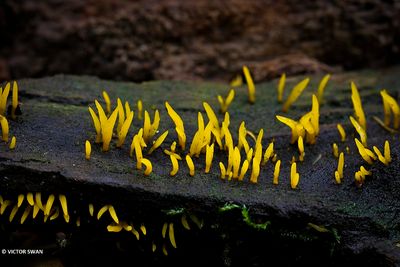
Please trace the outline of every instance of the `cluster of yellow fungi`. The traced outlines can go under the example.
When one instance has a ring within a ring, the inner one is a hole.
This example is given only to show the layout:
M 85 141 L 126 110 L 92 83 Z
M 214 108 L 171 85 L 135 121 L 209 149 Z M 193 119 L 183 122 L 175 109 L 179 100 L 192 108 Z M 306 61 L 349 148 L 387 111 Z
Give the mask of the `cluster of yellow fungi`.
M 18 97 L 18 85 L 16 81 L 14 81 L 12 87 L 11 108 L 9 110 L 7 104 L 11 88 L 11 82 L 6 83 L 4 89 L 0 86 L 0 118 L 1 136 L 1 140 L 8 144 L 9 140 L 9 122 L 7 118 L 9 114 L 9 119 L 16 120 L 17 116 L 17 109 L 19 104 Z M 16 146 L 16 137 L 12 135 L 9 145 L 9 149 L 13 150 Z M 11 111 L 8 115 L 7 110 Z

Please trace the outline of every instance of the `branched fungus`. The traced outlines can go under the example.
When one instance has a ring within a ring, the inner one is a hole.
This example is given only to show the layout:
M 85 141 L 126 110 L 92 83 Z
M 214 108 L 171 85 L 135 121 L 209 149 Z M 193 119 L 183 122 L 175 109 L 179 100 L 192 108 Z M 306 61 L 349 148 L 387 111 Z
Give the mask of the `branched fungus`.
M 235 96 L 235 90 L 233 89 L 231 89 L 228 94 L 228 95 L 225 99 L 220 95 L 218 95 L 218 101 L 220 105 L 220 110 L 223 114 L 227 111 Z

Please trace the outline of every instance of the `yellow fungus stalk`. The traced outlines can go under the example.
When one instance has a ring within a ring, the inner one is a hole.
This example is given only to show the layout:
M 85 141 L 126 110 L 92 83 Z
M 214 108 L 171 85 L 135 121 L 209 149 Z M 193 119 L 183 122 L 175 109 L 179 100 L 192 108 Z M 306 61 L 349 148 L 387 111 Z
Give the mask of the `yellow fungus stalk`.
M 255 95 L 256 91 L 254 83 L 251 75 L 249 70 L 247 66 L 243 66 L 243 71 L 248 88 L 248 101 L 250 104 L 254 104 L 255 102 Z
M 274 151 L 274 144 L 275 143 L 271 142 L 266 149 L 263 157 L 263 165 L 265 165 L 268 161 L 269 159 L 273 157 Z
M 246 155 L 246 159 L 248 162 L 250 164 L 252 160 L 253 156 L 253 148 L 249 149 L 249 150 Z
M 385 119 L 384 119 L 386 127 L 390 125 L 390 119 L 392 113 L 393 115 L 393 128 L 397 130 L 400 126 L 400 108 L 396 100 L 385 91 L 387 90 L 382 90 L 381 93 L 384 105 Z
M 168 252 L 167 251 L 166 246 L 167 245 L 163 244 L 162 249 L 164 255 L 167 256 L 168 256 Z
M 360 139 L 363 145 L 366 146 L 367 146 L 367 135 L 365 129 L 351 116 L 350 115 L 350 120 L 353 126 L 356 130 L 360 137 Z
M 2 133 L 2 139 L 4 142 L 8 142 L 9 134 L 9 125 L 7 120 L 5 116 L 0 115 L 0 122 Z
M 101 124 L 99 118 L 91 107 L 88 108 L 93 121 L 96 133 L 96 143 L 100 143 L 102 141 L 101 130 Z
M 333 151 L 333 154 L 335 158 L 338 158 L 339 156 L 339 152 L 338 147 L 336 143 L 333 143 L 332 147 Z
M 170 223 L 169 226 L 169 237 L 171 244 L 174 248 L 177 248 L 174 232 L 174 227 L 173 223 Z
M 140 229 L 142 231 L 143 235 L 145 235 L 146 237 L 147 232 L 146 228 L 144 224 L 141 224 Z
M 110 224 L 112 225 L 108 225 L 107 227 L 107 231 L 110 232 L 120 232 L 123 228 L 122 226 L 118 224 L 116 225 Z
M 319 102 L 316 96 L 313 93 L 312 98 L 312 106 L 311 115 L 312 113 L 311 119 L 311 123 L 316 135 L 318 135 L 320 130 L 319 129 Z
M 145 158 L 142 158 L 141 161 L 142 164 L 145 165 L 146 168 L 144 172 L 144 175 L 149 176 L 152 171 L 152 165 L 151 161 Z
M 35 203 L 40 209 L 44 211 L 44 207 L 41 200 L 41 193 L 39 192 L 38 191 L 35 195 Z
M 382 154 L 379 149 L 375 146 L 373 146 L 373 149 L 377 156 L 379 160 L 380 161 L 387 166 L 388 164 L 389 166 L 389 162 L 386 159 Z
M 100 220 L 100 219 L 105 212 L 109 209 L 109 205 L 106 205 L 104 206 L 99 210 L 97 215 L 97 219 Z
M 187 220 L 186 215 L 182 215 L 181 218 L 181 222 L 183 226 L 186 230 L 190 230 L 191 229 Z
M 120 131 L 118 131 L 118 141 L 116 146 L 121 148 L 124 143 L 128 132 L 132 123 L 134 114 L 132 110 L 128 115 L 126 119 L 123 123 L 121 127 Z
M 237 87 L 242 86 L 243 83 L 242 76 L 238 74 L 238 75 L 235 76 L 230 82 L 230 86 L 233 87 Z
M 94 217 L 93 216 L 94 212 L 94 208 L 93 204 L 89 204 L 89 212 L 90 216 Z
M 34 202 L 33 193 L 27 193 L 27 200 L 29 204 L 29 205 L 33 206 L 34 204 Z
M 170 173 L 170 176 L 175 176 L 179 169 L 179 165 L 178 161 L 176 157 L 172 155 L 170 155 L 170 157 L 172 165 L 172 169 Z
M 342 180 L 340 177 L 340 175 L 338 171 L 336 170 L 334 174 L 336 183 L 339 184 L 341 184 Z
M 1 203 L 0 211 L 0 215 L 4 215 L 3 214 L 8 206 L 9 206 L 13 203 L 9 200 L 4 200 L 2 204 Z
M 136 168 L 140 170 L 142 167 L 142 162 L 143 156 L 142 149 L 140 143 L 142 130 L 142 128 L 138 134 L 134 136 L 133 141 L 134 148 L 137 164 L 136 163 Z
M 218 95 L 218 101 L 220 105 L 220 110 L 223 115 L 228 109 L 234 98 L 235 94 L 235 93 L 234 89 L 231 89 L 228 94 L 228 95 L 225 100 L 221 95 Z
M 344 129 L 342 125 L 341 124 L 337 124 L 337 128 L 341 139 L 341 142 L 344 142 L 346 139 L 346 134 Z
M 110 215 L 116 224 L 119 224 L 119 220 L 117 216 L 116 212 L 113 206 L 111 205 L 109 205 L 108 210 Z
M 188 165 L 189 171 L 190 176 L 194 176 L 195 172 L 195 168 L 192 158 L 191 159 L 190 155 L 186 155 L 186 159 L 185 157 L 186 161 L 187 165 Z
M 214 128 L 215 128 L 219 131 L 220 129 L 218 120 L 216 115 L 212 108 L 207 102 L 203 102 L 203 106 L 206 112 L 207 116 L 212 124 L 213 124 Z M 228 115 L 229 117 L 229 114 Z
M 178 136 L 178 140 L 180 145 L 183 151 L 185 149 L 186 141 L 186 136 L 183 122 L 181 118 L 169 104 L 168 102 L 165 102 L 165 105 L 168 113 L 170 117 L 173 121 L 176 127 L 175 128 L 176 131 Z
M 384 156 L 386 160 L 386 161 L 390 163 L 392 160 L 391 156 L 390 149 L 389 141 L 387 139 L 384 144 Z
M 299 135 L 298 131 L 297 126 L 298 123 L 294 120 L 292 120 L 292 119 L 277 115 L 276 117 L 278 120 L 286 125 L 291 128 L 292 132 L 291 143 L 292 144 L 297 141 Z
M 87 140 L 86 139 L 85 146 L 85 156 L 86 160 L 90 160 L 91 152 L 91 145 L 89 141 Z
M 33 207 L 33 209 L 32 218 L 35 219 L 40 209 L 38 205 L 35 204 Z
M 128 101 L 125 101 L 124 108 L 125 106 L 125 114 L 130 114 L 131 110 L 130 106 Z
M 161 145 L 166 138 L 168 134 L 168 131 L 165 131 L 162 135 L 161 134 L 153 144 L 149 151 L 148 150 L 148 154 L 150 154 Z
M 121 130 L 123 124 L 125 120 L 125 113 L 124 108 L 122 104 L 122 102 L 120 98 L 118 98 L 117 101 L 118 117 L 117 132 L 118 134 Z M 127 114 L 129 114 L 128 112 Z
M 281 76 L 281 77 L 278 84 L 278 96 L 277 98 L 279 103 L 281 103 L 283 100 L 283 95 L 285 84 L 286 79 L 286 75 L 284 72 Z
M 371 164 L 373 163 L 373 159 L 368 155 L 365 148 L 361 142 L 356 138 L 355 137 L 355 142 L 358 149 L 359 153 L 364 160 L 368 163 Z
M 299 157 L 299 161 L 303 162 L 302 161 L 304 160 L 304 156 L 305 154 L 304 149 L 303 138 L 300 136 L 298 140 Z
M 344 154 L 342 151 L 339 156 L 338 162 L 338 166 L 336 171 L 335 172 L 335 180 L 337 184 L 340 184 L 342 182 L 343 176 L 344 160 Z
M 1 94 L 1 89 L 0 92 L 0 115 L 4 116 L 6 115 L 7 101 L 10 90 L 10 83 L 8 82 L 5 87 Z
M 275 164 L 273 176 L 273 183 L 274 185 L 278 185 L 279 179 L 278 181 L 279 177 L 280 171 L 281 160 L 278 160 Z
M 66 216 L 68 216 L 68 209 L 67 200 L 65 195 L 60 194 L 59 196 L 59 200 L 62 208 L 63 214 Z
M 14 121 L 16 118 L 16 111 L 18 104 L 18 86 L 16 81 L 13 82 L 12 97 L 12 102 L 11 117 Z
M 53 214 L 50 216 L 50 221 L 57 219 L 59 215 L 59 209 L 57 206 L 54 210 Z
M 134 228 L 133 227 L 131 231 L 135 236 L 138 241 L 140 239 L 140 235 L 138 231 Z
M 226 175 L 226 169 L 223 163 L 221 162 L 219 162 L 219 165 L 221 173 L 221 179 L 225 179 Z
M 18 210 L 18 206 L 16 205 L 15 205 L 12 210 L 9 217 L 9 222 L 13 222 L 12 221 L 16 214 Z
M 214 144 L 211 144 L 206 146 L 206 164 L 205 173 L 209 173 L 210 171 L 213 158 L 214 154 Z
M 252 164 L 252 171 L 250 179 L 251 184 L 252 183 L 256 183 L 258 182 L 258 178 L 260 173 L 260 161 L 254 158 Z
M 307 78 L 303 80 L 296 85 L 294 87 L 292 90 L 283 106 L 282 110 L 283 112 L 287 112 L 290 107 L 298 98 L 302 93 L 307 86 L 309 82 L 309 80 L 311 79 Z
M 291 169 L 291 187 L 292 189 L 296 189 L 299 182 L 299 174 L 297 173 L 296 166 L 296 162 L 294 162 L 293 164 L 292 162 Z
M 30 211 L 31 213 L 32 207 L 33 206 L 27 206 L 22 216 L 21 215 L 20 224 L 23 224 L 26 220 L 29 215 Z
M 143 119 L 143 104 L 141 100 L 138 100 L 137 103 L 137 109 L 138 119 L 141 120 Z
M 239 174 L 240 167 L 241 161 L 241 157 L 239 149 L 236 147 L 235 146 L 233 153 L 233 165 L 232 163 L 233 171 L 233 178 L 238 178 Z
M 160 119 L 158 110 L 155 111 L 154 120 L 152 124 L 151 121 L 149 113 L 145 110 L 144 122 L 143 129 L 143 138 L 146 143 L 151 140 L 151 139 L 155 134 L 158 129 L 158 127 Z
M 103 91 L 102 94 L 106 104 L 106 112 L 109 116 L 111 113 L 111 101 L 109 96 L 107 92 L 105 91 Z
M 168 228 L 168 224 L 169 223 L 165 222 L 162 227 L 162 232 L 161 230 L 162 236 L 165 240 L 166 236 L 166 233 Z
M 351 97 L 353 105 L 355 116 L 356 119 L 360 126 L 365 130 L 366 130 L 366 121 L 365 116 L 362 105 L 360 96 L 357 88 L 354 82 L 351 82 L 351 87 L 352 93 Z
M 52 193 L 48 198 L 45 208 L 44 213 L 44 215 L 49 215 L 54 201 L 55 199 L 55 197 Z
M 322 79 L 319 84 L 317 94 L 318 102 L 321 103 L 322 103 L 323 99 L 323 94 L 326 86 L 331 76 L 330 74 L 326 74 Z
M 101 128 L 102 126 L 102 137 L 103 145 L 102 150 L 105 152 L 109 150 L 109 147 L 112 136 L 113 131 L 116 120 L 118 114 L 118 110 L 116 108 L 112 113 L 110 117 L 107 119 L 106 120 L 104 124 L 102 122 Z
M 16 145 L 16 138 L 14 135 L 11 139 L 11 140 L 9 147 L 10 151 L 11 150 L 15 149 Z
M 24 199 L 24 195 L 23 194 L 19 194 L 17 200 L 17 205 L 19 208 L 22 204 Z

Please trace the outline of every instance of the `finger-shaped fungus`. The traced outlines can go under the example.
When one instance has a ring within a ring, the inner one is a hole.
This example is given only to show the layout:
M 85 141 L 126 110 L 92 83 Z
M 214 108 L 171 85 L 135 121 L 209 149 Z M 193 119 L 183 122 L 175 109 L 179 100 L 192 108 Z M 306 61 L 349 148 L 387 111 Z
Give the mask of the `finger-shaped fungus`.
M 393 128 L 398 129 L 400 125 L 400 108 L 397 102 L 393 97 L 388 94 L 386 90 L 381 90 L 381 94 L 383 101 L 384 107 L 385 117 L 384 121 L 386 126 L 390 126 L 390 122 L 391 114 L 393 114 Z
M 214 144 L 211 144 L 206 146 L 206 164 L 205 173 L 209 173 L 211 166 L 214 154 Z
M 138 100 L 137 103 L 137 109 L 138 119 L 141 120 L 142 120 L 143 116 L 143 104 L 141 100 Z
M 354 82 L 351 82 L 351 88 L 352 92 L 351 97 L 353 105 L 355 115 L 356 119 L 361 127 L 365 130 L 366 128 L 366 121 L 364 111 L 362 105 L 360 96 L 357 88 Z
M 11 150 L 15 149 L 16 145 L 16 138 L 14 135 L 11 139 L 11 140 L 9 147 L 10 151 Z
M 35 195 L 35 203 L 40 209 L 44 211 L 44 207 L 41 200 L 41 193 L 39 192 L 38 191 Z
M 24 195 L 23 194 L 19 194 L 17 200 L 17 205 L 19 208 L 22 204 L 24 199 Z
M 145 235 L 146 237 L 147 232 L 146 228 L 144 224 L 141 224 L 140 229 L 144 236 Z
M 291 143 L 292 144 L 297 141 L 299 135 L 297 125 L 299 124 L 294 120 L 292 120 L 292 119 L 277 115 L 276 117 L 278 120 L 286 125 L 291 128 L 292 132 Z
M 102 136 L 103 146 L 102 148 L 104 152 L 108 151 L 109 149 L 110 142 L 111 140 L 114 127 L 118 113 L 118 111 L 116 108 L 112 113 L 110 117 L 107 119 L 106 120 L 104 124 L 103 123 L 101 124 L 102 130 Z
M 49 215 L 54 201 L 55 199 L 55 197 L 52 193 L 48 198 L 48 200 L 47 200 L 44 212 L 44 215 Z
M 86 160 L 90 160 L 91 152 L 91 145 L 89 141 L 87 140 L 86 139 L 85 146 L 85 156 Z
M 154 142 L 152 146 L 148 152 L 148 154 L 150 154 L 161 145 L 166 138 L 168 134 L 168 130 L 163 133 L 163 134 L 159 136 L 155 142 Z
M 12 221 L 16 214 L 18 210 L 18 206 L 16 205 L 15 205 L 12 210 L 9 217 L 9 222 L 13 222 Z
M 94 212 L 94 208 L 93 204 L 89 204 L 89 212 L 90 216 L 94 217 L 93 216 Z
M 20 223 L 23 224 L 29 215 L 30 211 L 31 213 L 32 207 L 33 206 L 27 206 L 22 216 L 21 215 Z
M 268 161 L 269 159 L 273 157 L 274 151 L 274 142 L 271 142 L 266 149 L 263 157 L 263 165 L 265 165 Z
M 338 158 L 339 154 L 339 152 L 338 147 L 336 143 L 333 143 L 332 147 L 333 151 L 333 154 L 335 158 Z
M 311 79 L 307 78 L 303 80 L 296 85 L 294 87 L 290 93 L 286 101 L 283 106 L 282 110 L 283 112 L 287 112 L 290 107 L 297 99 L 302 93 L 307 86 L 309 82 L 309 80 Z
M 228 95 L 225 100 L 221 95 L 218 95 L 218 101 L 220 105 L 220 109 L 221 113 L 225 113 L 228 109 L 234 98 L 235 94 L 235 93 L 234 89 L 231 89 L 228 94 Z
M 285 84 L 286 79 L 286 75 L 287 74 L 283 73 L 280 78 L 278 85 L 278 96 L 277 98 L 279 103 L 281 103 L 283 99 L 283 95 Z
M 248 101 L 250 104 L 254 104 L 255 102 L 255 93 L 256 91 L 254 83 L 249 70 L 247 66 L 243 66 L 243 71 L 248 88 Z
M 190 230 L 190 227 L 188 223 L 187 218 L 185 214 L 184 213 L 181 217 L 181 222 L 183 226 L 186 230 Z
M 168 228 L 168 224 L 169 223 L 165 222 L 162 227 L 162 232 L 161 230 L 162 236 L 165 240 L 167 230 Z
M 29 205 L 33 206 L 34 204 L 34 202 L 33 193 L 27 193 L 27 200 L 29 204 Z
M 360 137 L 360 139 L 363 145 L 366 146 L 367 146 L 367 135 L 365 129 L 351 116 L 350 115 L 350 120 L 353 126 L 356 130 Z
M 183 151 L 185 149 L 186 141 L 186 136 L 183 122 L 181 118 L 170 105 L 168 102 L 165 102 L 165 105 L 168 113 L 170 117 L 173 121 L 176 127 L 175 128 L 176 131 L 178 136 L 179 143 Z
M 344 142 L 346 139 L 346 134 L 344 129 L 342 125 L 341 124 L 337 124 L 337 128 L 341 139 L 341 142 Z
M 170 157 L 172 165 L 172 169 L 170 173 L 171 176 L 175 176 L 179 169 L 179 165 L 178 160 L 174 155 L 170 155 Z
M 170 223 L 169 226 L 169 237 L 171 244 L 174 248 L 177 248 L 176 242 L 175 240 L 174 227 L 173 223 Z
M 13 82 L 12 97 L 12 102 L 11 117 L 14 121 L 16 118 L 16 110 L 18 106 L 18 86 L 16 81 Z
M 335 172 L 335 180 L 337 184 L 340 184 L 342 182 L 343 176 L 344 160 L 344 154 L 342 151 L 339 156 L 338 162 L 338 166 L 336 171 Z
M 190 176 L 194 176 L 195 172 L 195 169 L 193 161 L 189 154 L 187 155 L 186 156 L 186 162 L 189 169 L 189 172 Z
M 10 83 L 8 82 L 5 87 L 4 90 L 0 91 L 0 115 L 4 116 L 6 115 L 7 101 L 10 90 Z
M 320 82 L 318 88 L 317 94 L 318 102 L 321 103 L 322 103 L 323 99 L 323 96 L 324 90 L 329 80 L 331 75 L 329 74 L 328 74 L 324 76 Z
M 281 160 L 278 160 L 275 164 L 273 176 L 273 184 L 276 185 L 278 184 L 279 180 L 278 181 L 279 177 L 280 171 Z
M 119 220 L 117 216 L 116 212 L 113 206 L 111 205 L 109 205 L 108 210 L 110 215 L 116 224 L 119 224 Z
M 118 98 L 117 101 L 118 117 L 117 132 L 118 134 L 121 130 L 123 123 L 125 120 L 125 112 L 123 107 L 122 102 L 120 98 Z
M 105 212 L 109 209 L 109 205 L 106 205 L 104 206 L 99 210 L 97 215 L 97 219 L 100 220 L 100 219 Z
M 90 107 L 88 108 L 93 121 L 96 132 L 96 143 L 100 143 L 102 141 L 101 130 L 101 125 L 100 121 L 98 117 L 94 111 L 94 110 Z
M 373 158 L 370 157 L 367 153 L 365 148 L 361 142 L 356 138 L 355 137 L 355 142 L 358 149 L 359 153 L 361 156 L 367 163 L 372 164 L 373 162 Z
M 68 209 L 67 200 L 65 195 L 60 194 L 59 197 L 59 199 L 63 213 L 64 217 L 68 217 L 69 216 L 68 213 Z
M 219 162 L 219 165 L 221 173 L 221 179 L 225 179 L 226 175 L 226 169 L 223 163 L 221 162 Z
M 291 187 L 292 189 L 296 189 L 299 182 L 299 174 L 297 173 L 296 166 L 296 162 L 293 162 L 291 166 Z
M 2 133 L 2 139 L 4 142 L 8 142 L 9 134 L 9 125 L 7 120 L 5 116 L 0 115 L 0 122 Z
M 303 138 L 300 136 L 298 140 L 299 157 L 299 161 L 303 161 L 304 160 L 304 156 L 305 154 L 304 149 Z
M 232 163 L 233 169 L 233 178 L 238 178 L 239 174 L 240 165 L 241 161 L 241 157 L 239 149 L 236 146 L 233 152 L 233 165 Z
M 391 156 L 390 149 L 389 141 L 387 139 L 384 144 L 384 156 L 386 160 L 386 161 L 390 163 L 392 160 Z
M 117 224 L 111 224 L 107 226 L 107 231 L 110 232 L 119 232 L 124 228 L 121 225 Z
M 219 123 L 216 115 L 212 108 L 207 102 L 203 102 L 203 106 L 210 121 L 217 130 L 220 130 Z
M 109 96 L 107 92 L 105 91 L 102 92 L 102 93 L 104 100 L 106 104 L 106 111 L 109 116 L 111 113 L 111 101 Z
M 230 82 L 230 86 L 233 87 L 237 87 L 242 86 L 243 83 L 242 76 L 238 74 L 238 75 L 235 76 Z
M 128 132 L 132 123 L 134 114 L 132 110 L 128 115 L 126 119 L 123 123 L 121 127 L 120 131 L 118 131 L 118 141 L 116 146 L 121 148 L 124 143 Z
M 256 160 L 256 158 L 254 158 L 252 164 L 252 171 L 250 179 L 251 184 L 252 183 L 257 183 L 258 181 L 258 177 L 260 173 L 260 161 Z
M 146 168 L 144 172 L 144 175 L 149 176 L 152 171 L 152 165 L 151 161 L 145 158 L 142 158 L 141 161 L 143 165 L 145 165 Z

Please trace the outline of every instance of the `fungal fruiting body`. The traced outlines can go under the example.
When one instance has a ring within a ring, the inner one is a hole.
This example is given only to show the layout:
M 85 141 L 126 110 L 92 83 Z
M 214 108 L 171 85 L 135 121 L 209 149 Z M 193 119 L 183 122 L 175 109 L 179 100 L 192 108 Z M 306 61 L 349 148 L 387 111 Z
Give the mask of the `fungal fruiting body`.
M 186 159 L 185 157 L 186 161 L 187 165 L 188 165 L 189 171 L 190 176 L 194 176 L 195 172 L 195 169 L 193 161 L 191 157 L 189 156 L 191 155 L 186 155 Z
M 103 91 L 102 94 L 106 104 L 106 111 L 109 116 L 111 113 L 111 101 L 109 96 L 107 92 L 105 91 Z
M 386 126 L 390 126 L 391 119 L 393 114 L 393 128 L 395 129 L 399 129 L 400 125 L 400 108 L 397 102 L 393 97 L 388 94 L 386 90 L 382 90 L 380 93 L 382 97 L 384 109 L 384 115 L 385 113 L 384 119 L 384 123 Z
M 90 160 L 91 152 L 91 145 L 89 141 L 87 140 L 86 139 L 85 146 L 85 156 L 86 160 Z
M 228 108 L 232 102 L 235 96 L 235 90 L 233 89 L 231 89 L 228 94 L 228 95 L 225 99 L 220 95 L 218 95 L 218 101 L 220 105 L 220 109 L 221 113 L 225 113 L 228 109 Z
M 337 184 L 340 184 L 342 182 L 343 176 L 344 160 L 344 154 L 342 151 L 339 156 L 338 162 L 338 166 L 336 171 L 335 172 L 335 180 Z
M 341 124 L 337 124 L 337 128 L 340 136 L 341 142 L 344 142 L 346 139 L 346 134 L 344 129 L 342 125 Z
M 265 165 L 269 160 L 270 159 L 274 156 L 274 142 L 271 142 L 266 149 L 263 157 L 263 163 L 261 164 Z
M 309 82 L 309 80 L 311 79 L 307 78 L 303 80 L 296 85 L 294 87 L 290 93 L 286 101 L 283 106 L 282 110 L 283 112 L 287 112 L 292 104 L 293 104 L 302 93 L 307 86 Z
M 142 164 L 145 165 L 146 168 L 144 172 L 144 175 L 149 176 L 152 171 L 152 165 L 151 161 L 145 158 L 142 158 L 141 161 Z
M 317 94 L 318 102 L 321 103 L 322 103 L 323 99 L 323 94 L 326 86 L 331 76 L 332 75 L 328 74 L 324 76 L 320 82 L 318 87 Z
M 361 156 L 367 163 L 372 164 L 374 159 L 374 155 L 371 151 L 364 147 L 364 145 L 356 138 L 355 137 L 355 142 L 358 149 L 359 153 Z
M 281 103 L 283 99 L 283 95 L 285 84 L 286 79 L 286 75 L 287 74 L 283 73 L 280 78 L 278 85 L 278 95 L 277 99 L 279 103 Z
M 144 122 L 143 131 L 143 138 L 146 144 L 147 143 L 150 141 L 157 131 L 159 126 L 160 118 L 159 112 L 160 111 L 156 110 L 154 116 L 153 123 L 151 123 L 150 116 L 146 109 L 145 112 Z
M 126 119 L 123 121 L 120 129 L 118 132 L 118 141 L 116 146 L 121 148 L 124 143 L 128 132 L 132 123 L 134 115 L 134 113 L 132 110 L 128 115 Z
M 102 128 L 102 134 L 103 148 L 102 146 L 103 151 L 107 151 L 109 150 L 110 142 L 111 140 L 114 127 L 118 113 L 118 111 L 116 108 L 112 113 L 109 118 L 105 118 L 102 123 L 101 118 L 100 119 L 100 120 Z
M 18 105 L 18 86 L 16 81 L 13 82 L 12 97 L 11 115 L 11 117 L 14 121 L 16 118 L 16 112 Z
M 304 160 L 304 156 L 305 154 L 304 149 L 303 138 L 300 136 L 298 140 L 299 157 L 299 161 L 303 161 Z
M 141 120 L 143 119 L 143 104 L 141 100 L 138 100 L 137 103 L 137 109 L 138 119 Z
M 206 145 L 206 164 L 205 173 L 209 173 L 209 172 L 211 168 L 212 161 L 214 154 L 214 145 L 213 143 L 210 147 L 210 145 Z
M 165 139 L 168 135 L 168 131 L 165 131 L 164 133 L 159 136 L 155 142 L 153 142 L 153 144 L 149 151 L 148 150 L 148 154 L 150 154 L 162 144 Z
M 296 189 L 299 182 L 299 177 L 300 179 L 299 173 L 297 173 L 296 164 L 296 162 L 293 162 L 291 165 L 291 175 L 290 179 L 291 183 L 291 187 L 292 189 Z
M 365 167 L 361 166 L 359 172 L 358 170 L 355 174 L 355 181 L 358 187 L 362 186 L 365 180 L 365 177 L 368 176 L 372 175 L 372 173 L 364 168 Z
M 238 75 L 235 76 L 230 82 L 230 86 L 233 87 L 237 87 L 242 86 L 243 83 L 242 76 L 238 74 Z
M 362 105 L 360 96 L 357 88 L 354 82 L 351 82 L 351 92 L 352 90 L 351 98 L 353 105 L 355 117 L 360 126 L 365 130 L 366 130 L 366 121 L 364 111 Z
M 254 104 L 255 102 L 255 91 L 256 91 L 254 83 L 249 70 L 247 66 L 243 66 L 243 71 L 248 88 L 248 101 L 250 104 Z
M 170 105 L 168 102 L 165 102 L 165 105 L 168 113 L 170 117 L 175 124 L 175 129 L 177 133 L 179 142 L 180 145 L 182 150 L 185 150 L 186 140 L 186 136 L 184 128 L 184 124 L 181 118 Z
M 0 122 L 2 133 L 2 139 L 4 142 L 8 142 L 9 134 L 9 125 L 7 120 L 5 116 L 0 115 Z
M 278 182 L 280 170 L 281 160 L 278 160 L 275 164 L 274 170 L 273 183 L 275 185 L 277 185 L 279 181 Z
M 172 169 L 170 173 L 171 176 L 175 176 L 177 173 L 179 169 L 179 165 L 177 157 L 174 155 L 170 155 L 170 157 L 172 165 Z
M 3 90 L 2 91 L 0 87 L 0 114 L 1 116 L 5 116 L 6 115 L 7 101 L 10 90 L 10 83 L 8 82 Z
M 367 135 L 365 129 L 351 116 L 350 115 L 350 120 L 353 126 L 356 130 L 360 137 L 360 139 L 363 145 L 366 146 L 367 146 Z
M 9 149 L 13 150 L 14 148 L 15 150 L 16 144 L 16 138 L 14 135 L 11 139 L 10 146 L 9 144 Z
M 384 154 L 382 155 L 381 151 L 375 146 L 373 146 L 373 149 L 377 156 L 379 161 L 386 165 L 389 165 L 390 161 L 391 163 L 390 147 L 389 143 L 386 139 L 384 146 Z
M 100 143 L 102 141 L 101 130 L 101 126 L 100 121 L 98 117 L 94 111 L 90 106 L 88 109 L 93 121 L 96 132 L 96 143 Z
M 339 152 L 338 147 L 336 143 L 333 143 L 332 147 L 333 151 L 333 153 L 334 157 L 338 158 L 339 156 Z

